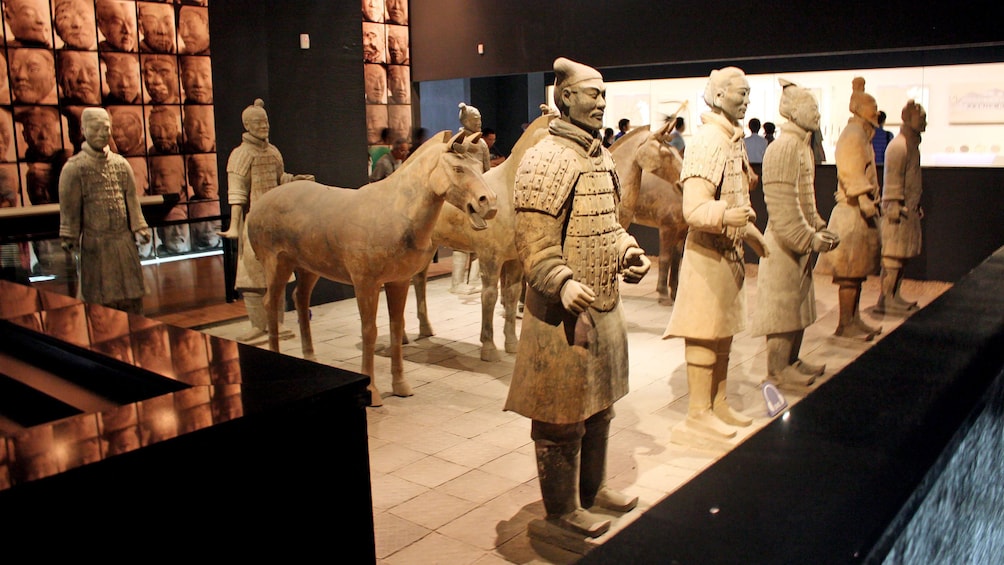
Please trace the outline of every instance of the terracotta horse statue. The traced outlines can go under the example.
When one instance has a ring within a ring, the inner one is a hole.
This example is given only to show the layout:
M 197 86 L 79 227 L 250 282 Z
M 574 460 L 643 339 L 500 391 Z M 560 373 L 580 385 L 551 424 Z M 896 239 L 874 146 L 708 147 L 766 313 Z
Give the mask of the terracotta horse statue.
M 377 334 L 376 317 L 381 285 L 385 291 L 389 314 L 393 395 L 412 396 L 412 390 L 403 373 L 404 311 L 411 277 L 428 266 L 437 248 L 431 235 L 446 201 L 452 204 L 475 231 L 486 229 L 496 213 L 496 195 L 484 180 L 481 163 L 469 153 L 481 134 L 468 137 L 444 131 L 420 146 L 397 171 L 384 179 L 356 189 L 330 187 L 311 181 L 295 181 L 276 187 L 257 200 L 247 219 L 249 241 L 266 270 L 267 286 L 265 301 L 268 314 L 269 348 L 278 352 L 278 316 L 289 276 L 295 272 L 297 281 L 293 296 L 298 318 L 303 356 L 314 359 L 309 310 L 310 295 L 320 277 L 354 286 L 361 321 L 363 346 L 362 373 L 370 377 L 371 406 L 382 406 L 382 398 L 374 380 L 374 357 Z
M 682 187 L 679 182 L 682 168 L 682 158 L 677 150 L 668 144 L 668 133 L 676 120 L 671 118 L 662 128 L 653 133 L 648 126 L 641 126 L 633 129 L 615 142 L 610 148 L 621 183 L 622 199 L 618 210 L 619 222 L 626 229 L 633 223 L 658 229 L 660 244 L 657 289 L 660 304 L 670 304 L 675 300 L 683 242 L 688 228 L 682 212 Z
M 513 199 L 516 170 L 525 151 L 547 134 L 548 123 L 554 116 L 547 115 L 538 118 L 528 126 L 505 161 L 484 174 L 485 180 L 498 197 L 498 215 L 485 230 L 473 230 L 460 210 L 445 208 L 437 221 L 432 237 L 434 244 L 476 254 L 480 263 L 482 323 L 480 338 L 482 345 L 480 358 L 485 361 L 496 361 L 500 357 L 494 341 L 494 325 L 493 314 L 501 286 L 504 311 L 505 352 L 515 353 L 518 340 L 516 333 L 516 307 L 522 284 L 522 269 L 514 243 L 515 217 Z M 435 335 L 428 317 L 426 301 L 427 268 L 416 275 L 413 280 L 416 296 L 421 338 Z

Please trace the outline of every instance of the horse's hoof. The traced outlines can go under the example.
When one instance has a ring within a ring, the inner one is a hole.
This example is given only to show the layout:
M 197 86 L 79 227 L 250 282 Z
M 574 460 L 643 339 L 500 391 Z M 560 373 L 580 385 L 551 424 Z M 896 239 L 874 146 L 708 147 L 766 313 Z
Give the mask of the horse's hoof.
M 375 388 L 371 388 L 370 391 L 371 397 L 369 407 L 379 407 L 383 406 L 382 397 L 381 393 Z
M 498 351 L 493 344 L 490 346 L 486 345 L 482 347 L 481 353 L 480 357 L 482 361 L 489 362 L 497 362 L 500 358 Z
M 409 344 L 411 342 L 410 341 L 407 335 L 405 334 L 403 335 L 402 336 L 402 344 L 405 345 Z
M 516 354 L 518 347 L 518 341 L 506 341 L 505 346 L 505 350 L 507 353 Z
M 398 382 L 394 382 L 392 386 L 394 395 L 400 397 L 409 397 L 413 395 L 413 391 L 408 383 L 404 381 L 400 381 Z
M 420 327 L 419 337 L 430 337 L 435 335 L 433 329 L 429 326 L 424 326 L 424 325 Z
M 668 296 L 660 296 L 658 300 L 659 305 L 669 306 L 673 305 L 675 301 L 674 299 Z

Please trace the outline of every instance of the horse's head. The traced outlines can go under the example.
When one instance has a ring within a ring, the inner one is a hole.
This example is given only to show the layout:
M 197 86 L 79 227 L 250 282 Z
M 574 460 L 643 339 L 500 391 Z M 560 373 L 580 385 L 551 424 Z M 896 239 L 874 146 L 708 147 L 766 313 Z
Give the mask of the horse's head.
M 669 144 L 669 136 L 675 120 L 669 120 L 662 128 L 652 133 L 638 146 L 635 157 L 639 166 L 645 171 L 652 173 L 669 182 L 674 183 L 679 182 L 683 161 L 677 149 Z
M 475 151 L 475 147 L 480 140 L 482 134 L 478 133 L 465 138 L 462 131 L 446 141 L 446 146 L 434 173 L 445 178 L 445 182 L 439 183 L 438 194 L 445 195 L 447 201 L 468 215 L 473 229 L 480 230 L 487 228 L 487 220 L 493 219 L 497 212 L 496 195 L 486 182 L 483 173 L 483 162 Z

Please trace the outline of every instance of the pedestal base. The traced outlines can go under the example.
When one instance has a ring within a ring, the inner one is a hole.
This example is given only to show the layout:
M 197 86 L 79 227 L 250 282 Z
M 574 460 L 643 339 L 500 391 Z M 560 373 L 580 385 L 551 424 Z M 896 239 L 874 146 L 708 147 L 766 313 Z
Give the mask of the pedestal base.
M 580 555 L 584 555 L 599 545 L 593 539 L 560 527 L 543 519 L 535 519 L 528 524 L 528 537 L 553 545 L 557 547 Z
M 722 451 L 730 450 L 738 444 L 737 439 L 738 435 L 730 439 L 698 429 L 689 425 L 685 420 L 672 427 L 670 441 L 677 444 L 695 448 Z

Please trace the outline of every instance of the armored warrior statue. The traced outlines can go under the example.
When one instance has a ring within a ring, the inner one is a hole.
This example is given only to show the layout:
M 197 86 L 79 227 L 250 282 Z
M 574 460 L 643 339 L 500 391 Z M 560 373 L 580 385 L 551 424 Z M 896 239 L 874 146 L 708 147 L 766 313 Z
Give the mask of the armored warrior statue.
M 313 175 L 295 175 L 285 172 L 282 155 L 277 148 L 268 141 L 270 126 L 262 99 L 256 99 L 253 105 L 247 107 L 242 113 L 242 120 L 245 130 L 241 144 L 232 151 L 227 164 L 228 182 L 227 195 L 231 210 L 231 222 L 228 230 L 219 234 L 224 237 L 238 240 L 238 262 L 235 288 L 242 293 L 251 326 L 249 332 L 239 337 L 239 341 L 252 342 L 267 337 L 267 318 L 263 300 L 266 285 L 264 269 L 248 242 L 244 219 L 247 212 L 259 197 L 280 184 L 301 179 L 313 180 Z M 284 337 L 289 337 L 293 334 L 280 326 L 280 334 Z
M 623 513 L 634 508 L 638 500 L 608 488 L 605 481 L 607 439 L 614 403 L 628 392 L 628 357 L 626 325 L 619 298 L 618 274 L 628 283 L 639 282 L 651 265 L 634 239 L 618 224 L 616 212 L 620 188 L 612 157 L 602 145 L 600 133 L 605 105 L 605 86 L 599 71 L 561 57 L 554 62 L 555 79 L 554 100 L 561 116 L 550 123 L 549 134 L 526 152 L 517 169 L 515 192 L 516 225 L 515 242 L 529 285 L 520 342 L 505 408 L 530 418 L 547 521 L 531 523 L 530 534 L 546 537 L 551 529 L 593 537 L 604 534 L 610 522 L 586 510 L 594 505 Z
M 133 170 L 124 157 L 110 151 L 111 121 L 104 108 L 85 108 L 81 117 L 85 142 L 79 152 L 68 160 L 59 176 L 60 234 L 63 248 L 72 252 L 79 251 L 79 288 L 84 301 L 107 306 L 142 315 L 145 286 L 136 242 L 149 243 L 151 236 L 139 202 Z
M 457 294 L 472 294 L 480 291 L 479 278 L 479 270 L 477 258 L 473 254 L 460 250 L 454 250 L 452 257 L 452 271 L 451 292 Z M 482 117 L 480 112 L 476 107 L 460 102 L 459 119 L 466 137 L 482 131 Z M 483 139 L 479 139 L 476 149 L 478 154 L 478 159 L 483 162 L 484 172 L 490 171 L 491 165 L 489 148 Z M 472 277 L 475 282 L 471 283 Z
M 733 336 L 745 328 L 746 316 L 744 242 L 749 244 L 761 257 L 767 256 L 766 243 L 754 224 L 755 214 L 750 203 L 749 190 L 759 182 L 747 159 L 741 122 L 748 106 L 750 88 L 743 70 L 733 67 L 712 71 L 703 96 L 711 111 L 701 115 L 703 125 L 688 145 L 681 173 L 684 193 L 682 207 L 689 229 L 681 264 L 677 301 L 664 337 L 684 337 L 689 401 L 687 418 L 674 431 L 673 440 L 682 443 L 728 440 L 736 435 L 735 426 L 749 426 L 752 419 L 732 409 L 726 402 L 726 383 L 729 358 Z
M 812 365 L 798 358 L 805 329 L 816 320 L 816 311 L 811 259 L 811 252 L 824 253 L 838 246 L 839 238 L 825 229 L 826 223 L 817 212 L 814 187 L 815 165 L 811 145 L 812 132 L 818 129 L 820 116 L 817 101 L 808 90 L 781 78 L 782 90 L 779 113 L 789 121 L 781 125 L 781 133 L 765 152 L 762 174 L 765 201 L 769 216 L 765 237 L 770 254 L 759 262 L 757 304 L 752 325 L 752 335 L 765 335 L 768 353 L 767 380 L 779 386 L 805 387 L 810 385 L 825 371 L 825 366 Z
M 919 145 L 927 124 L 927 117 L 925 109 L 913 100 L 909 100 L 901 112 L 902 124 L 900 132 L 886 148 L 882 197 L 883 218 L 881 230 L 882 252 L 881 292 L 876 308 L 876 312 L 885 313 L 906 314 L 918 309 L 917 303 L 903 299 L 900 294 L 904 266 L 908 260 L 920 254 L 922 245 L 921 220 L 924 214 L 920 205 L 922 186 Z
M 871 139 L 877 126 L 878 109 L 874 97 L 864 91 L 865 80 L 859 76 L 852 81 L 853 89 L 849 105 L 852 116 L 837 140 L 835 154 L 838 182 L 835 206 L 829 219 L 828 230 L 836 233 L 842 243 L 839 247 L 821 257 L 816 272 L 833 275 L 833 282 L 838 285 L 839 321 L 834 335 L 870 341 L 881 332 L 881 328 L 867 325 L 860 315 L 860 299 L 862 283 L 869 275 L 876 274 L 879 262 L 880 242 L 877 205 L 879 197 L 879 187 L 873 149 Z

